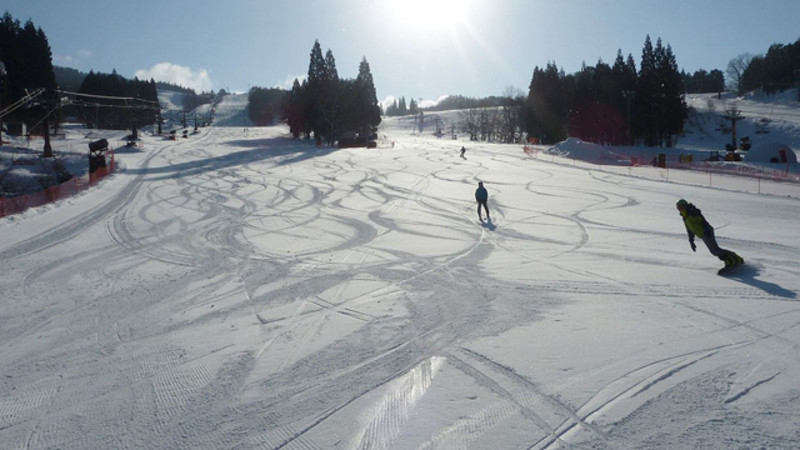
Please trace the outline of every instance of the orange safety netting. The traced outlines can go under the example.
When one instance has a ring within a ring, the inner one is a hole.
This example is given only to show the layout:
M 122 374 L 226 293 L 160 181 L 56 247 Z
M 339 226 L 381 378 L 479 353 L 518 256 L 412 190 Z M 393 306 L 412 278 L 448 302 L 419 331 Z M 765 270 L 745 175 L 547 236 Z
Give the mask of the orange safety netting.
M 0 217 L 16 214 L 24 211 L 29 208 L 41 206 L 69 197 L 94 185 L 113 172 L 115 168 L 115 164 L 113 150 L 106 153 L 109 157 L 105 167 L 100 167 L 90 174 L 78 177 L 74 177 L 67 181 L 59 185 L 51 187 L 39 192 L 15 197 L 0 197 Z

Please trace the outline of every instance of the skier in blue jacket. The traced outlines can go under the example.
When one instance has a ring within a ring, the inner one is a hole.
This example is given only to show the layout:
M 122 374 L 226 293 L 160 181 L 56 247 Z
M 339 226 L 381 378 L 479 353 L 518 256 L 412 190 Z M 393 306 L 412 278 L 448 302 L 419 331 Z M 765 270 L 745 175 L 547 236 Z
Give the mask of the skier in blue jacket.
M 477 209 L 479 220 L 483 220 L 481 213 L 481 207 L 482 205 L 486 213 L 487 220 L 490 220 L 488 207 L 487 205 L 488 197 L 488 193 L 484 186 L 483 187 L 483 182 L 479 182 L 478 187 L 475 192 L 475 198 L 478 204 Z

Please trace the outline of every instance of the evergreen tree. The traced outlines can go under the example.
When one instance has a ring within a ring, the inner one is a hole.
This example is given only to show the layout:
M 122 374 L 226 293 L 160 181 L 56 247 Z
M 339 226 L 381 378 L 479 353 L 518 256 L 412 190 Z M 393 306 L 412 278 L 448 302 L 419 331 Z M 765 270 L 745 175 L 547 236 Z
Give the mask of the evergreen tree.
M 709 72 L 703 69 L 699 69 L 692 74 L 688 74 L 681 70 L 681 76 L 686 93 L 705 93 L 720 92 L 724 91 L 724 75 L 720 70 L 716 69 Z
M 381 113 L 378 101 L 375 87 L 369 64 L 364 56 L 359 66 L 359 71 L 355 81 L 356 83 L 356 101 L 354 114 L 357 118 L 358 122 L 355 127 L 362 137 L 367 136 L 372 137 L 376 132 L 381 120 Z
M 79 89 L 79 93 L 104 97 L 116 97 L 114 98 L 96 98 L 91 101 L 91 105 L 84 107 L 82 112 L 86 126 L 109 129 L 123 129 L 136 128 L 154 122 L 159 108 L 156 84 L 154 80 L 144 81 L 136 79 L 128 80 L 118 74 L 115 69 L 111 74 L 102 74 L 91 71 L 85 78 Z
M 334 143 L 338 133 L 336 129 L 338 108 L 337 104 L 340 94 L 340 86 L 334 58 L 332 52 L 328 49 L 327 58 L 323 57 L 320 44 L 317 39 L 312 48 L 309 66 L 308 79 L 308 98 L 306 114 L 306 120 L 310 125 L 317 141 L 330 145 Z
M 306 121 L 306 117 L 304 111 L 307 109 L 305 105 L 306 101 L 306 85 L 301 85 L 296 78 L 293 83 L 292 89 L 286 99 L 286 103 L 284 107 L 284 113 L 287 118 L 287 124 L 289 125 L 291 134 L 295 139 L 302 135 L 307 137 L 310 133 L 310 129 Z
M 25 23 L 20 33 L 19 39 L 19 43 L 21 50 L 22 63 L 27 69 L 27 75 L 25 78 L 26 88 L 30 90 L 43 87 L 49 90 L 55 89 L 55 78 L 52 63 L 52 56 L 49 44 L 45 35 L 41 28 L 37 29 L 31 20 Z
M 23 64 L 21 52 L 20 34 L 21 28 L 19 21 L 15 19 L 6 11 L 0 23 L 0 56 L 4 62 L 7 73 L 2 86 L 4 95 L 2 104 L 7 105 L 12 104 L 24 95 L 24 85 L 27 69 Z
M 27 93 L 42 88 L 46 89 L 46 94 L 37 98 L 42 107 L 21 108 L 5 119 L 24 121 L 32 132 L 44 133 L 44 128 L 40 125 L 38 131 L 32 129 L 35 124 L 42 124 L 45 114 L 51 113 L 55 107 L 55 91 L 56 86 L 51 51 L 47 37 L 41 28 L 37 28 L 30 19 L 23 26 L 6 11 L 0 22 L 0 57 L 6 68 L 6 75 L 2 84 L 2 104 L 7 106 L 24 97 Z M 55 119 L 56 115 L 50 116 Z
M 787 45 L 779 44 L 773 44 L 768 50 L 766 55 L 753 57 L 747 64 L 741 74 L 740 89 L 744 92 L 762 88 L 767 93 L 772 93 L 788 89 L 796 86 L 797 78 L 797 72 L 800 68 L 800 38 L 795 43 Z
M 569 81 L 573 82 L 571 97 L 567 96 L 567 108 L 570 112 L 569 123 L 569 131 L 571 136 L 579 137 L 584 140 L 606 144 L 619 144 L 624 142 L 626 137 L 625 123 L 620 106 L 622 95 L 621 86 L 617 76 L 618 67 L 620 63 L 624 65 L 624 61 L 619 54 L 614 69 L 600 60 L 595 67 L 588 67 L 584 64 L 582 70 L 571 79 L 567 76 L 563 83 L 566 92 L 570 90 Z
M 535 66 L 529 89 L 526 105 L 526 130 L 529 136 L 537 137 L 544 143 L 556 142 L 566 138 L 566 101 L 568 92 L 564 88 L 567 84 L 563 72 L 559 71 L 555 63 L 549 63 L 543 70 Z
M 408 114 L 410 114 L 415 115 L 419 113 L 419 108 L 417 102 L 412 98 L 410 101 L 408 109 Z
M 683 132 L 687 111 L 684 95 L 685 90 L 676 59 L 670 45 L 668 43 L 664 50 L 662 58 L 659 62 L 659 66 L 661 82 L 661 88 L 660 97 L 663 102 L 663 120 L 666 126 L 665 132 L 666 136 L 662 136 L 667 140 L 667 145 L 671 147 L 675 144 L 674 138 Z
M 38 96 L 35 105 L 29 103 L 26 107 L 18 109 L 4 118 L 8 120 L 17 120 L 25 122 L 29 132 L 41 134 L 45 137 L 44 152 L 45 157 L 53 156 L 49 139 L 51 122 L 57 126 L 60 119 L 60 113 L 57 108 L 56 85 L 52 62 L 52 55 L 48 40 L 44 32 L 29 20 L 22 26 L 7 11 L 0 22 L 0 58 L 6 67 L 6 74 L 3 80 L 0 95 L 3 105 L 10 105 L 25 97 L 28 92 L 44 89 L 44 93 Z
M 385 115 L 388 117 L 392 117 L 400 115 L 399 114 L 398 110 L 399 111 L 398 101 L 396 98 L 390 105 L 386 107 Z
M 373 137 L 381 120 L 381 108 L 377 98 L 373 78 L 368 61 L 364 57 L 359 66 L 359 73 L 355 79 L 347 80 L 340 79 L 332 51 L 328 50 L 323 58 L 320 44 L 317 39 L 312 47 L 307 80 L 301 85 L 296 81 L 284 104 L 284 108 L 293 136 L 308 135 L 313 132 L 315 138 L 318 142 L 333 145 L 345 135 L 350 139 L 357 135 L 364 139 Z
M 282 115 L 282 111 L 285 100 L 288 93 L 282 89 L 274 88 L 267 89 L 258 87 L 253 87 L 248 94 L 248 104 L 247 111 L 249 119 L 257 126 L 267 126 L 271 125 Z
M 683 129 L 683 124 L 686 114 L 686 107 L 683 95 L 684 90 L 682 81 L 675 57 L 669 45 L 664 47 L 659 37 L 654 48 L 648 34 L 643 49 L 641 66 L 637 91 L 638 123 L 638 131 L 645 139 L 646 145 L 660 146 L 664 145 L 671 146 L 673 142 L 673 137 L 681 133 Z
M 329 48 L 326 53 L 325 60 L 325 79 L 332 83 L 336 83 L 339 81 L 339 77 L 334 56 L 331 50 Z
M 630 140 L 635 136 L 635 131 L 633 127 L 634 122 L 633 118 L 638 116 L 637 102 L 635 101 L 636 95 L 637 80 L 638 76 L 635 62 L 631 54 L 628 55 L 627 59 L 623 59 L 621 50 L 618 50 L 617 58 L 612 69 L 616 87 L 619 91 L 619 95 L 615 104 L 617 111 L 624 112 L 625 118 L 625 138 L 624 143 L 631 144 Z
M 323 82 L 326 78 L 326 69 L 325 60 L 322 54 L 321 47 L 318 40 L 315 40 L 310 56 L 309 69 L 308 68 L 307 80 L 310 86 L 313 87 Z
M 308 100 L 305 104 L 306 108 L 304 112 L 306 122 L 308 123 L 318 142 L 321 142 L 323 135 L 328 133 L 323 118 L 324 101 L 327 76 L 327 72 L 325 62 L 319 41 L 315 40 L 310 56 L 309 67 L 307 77 L 307 82 Z
M 658 79 L 655 60 L 655 53 L 650 36 L 647 35 L 643 47 L 638 80 L 636 102 L 639 113 L 637 117 L 636 124 L 637 134 L 641 133 L 648 145 L 653 145 L 658 144 L 657 139 L 657 133 L 659 117 L 658 106 Z

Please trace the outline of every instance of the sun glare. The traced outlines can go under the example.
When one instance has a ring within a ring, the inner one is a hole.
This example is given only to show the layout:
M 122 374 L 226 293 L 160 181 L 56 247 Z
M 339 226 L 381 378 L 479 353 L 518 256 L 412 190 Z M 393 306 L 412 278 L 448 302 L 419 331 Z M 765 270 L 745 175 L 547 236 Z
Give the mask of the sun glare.
M 464 0 L 390 0 L 392 17 L 400 22 L 404 25 L 419 29 L 444 30 L 452 30 L 456 25 L 464 20 L 466 7 Z

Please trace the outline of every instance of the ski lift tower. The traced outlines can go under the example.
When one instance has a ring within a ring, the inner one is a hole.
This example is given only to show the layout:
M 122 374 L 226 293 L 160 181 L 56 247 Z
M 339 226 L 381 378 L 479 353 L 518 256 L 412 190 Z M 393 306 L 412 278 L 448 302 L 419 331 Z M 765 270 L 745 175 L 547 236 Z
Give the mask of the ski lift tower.
M 734 107 L 730 109 L 725 111 L 725 115 L 724 118 L 731 121 L 732 125 L 731 127 L 732 131 L 732 146 L 731 151 L 738 149 L 737 142 L 737 134 L 736 123 L 744 118 L 741 111 Z

